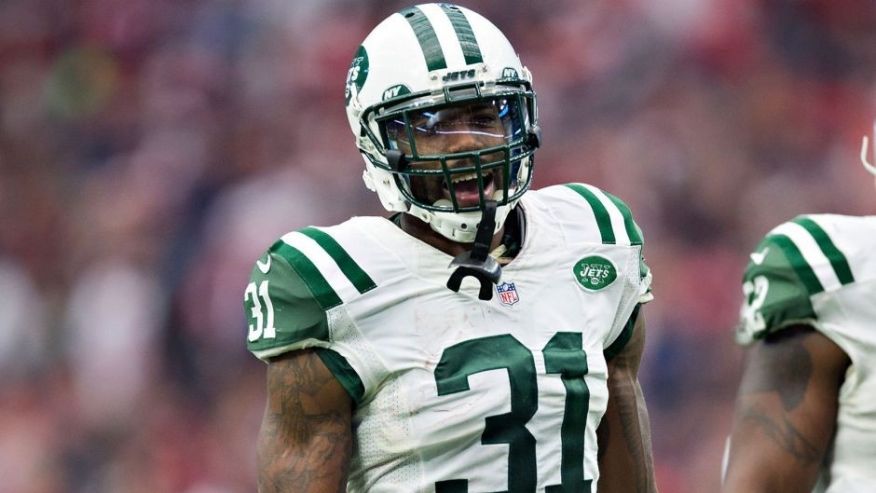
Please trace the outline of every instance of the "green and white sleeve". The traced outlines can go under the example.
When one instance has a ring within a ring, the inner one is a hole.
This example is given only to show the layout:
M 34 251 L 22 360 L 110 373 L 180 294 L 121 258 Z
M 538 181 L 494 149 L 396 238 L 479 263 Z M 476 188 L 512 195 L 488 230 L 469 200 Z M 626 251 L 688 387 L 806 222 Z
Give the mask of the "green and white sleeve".
M 257 358 L 267 361 L 271 358 L 289 352 L 311 347 L 317 347 L 317 354 L 357 402 L 363 397 L 362 380 L 343 355 L 337 352 L 332 337 L 328 313 L 339 307 L 349 298 L 373 289 L 375 284 L 330 235 L 317 228 L 305 228 L 286 235 L 278 241 L 257 261 L 244 294 L 244 308 L 247 320 L 247 347 Z
M 813 307 L 812 298 L 826 291 L 832 291 L 854 280 L 847 260 L 822 227 L 814 220 L 806 216 L 800 216 L 773 229 L 760 243 L 752 254 L 743 279 L 743 289 L 744 299 L 740 313 L 740 322 L 737 328 L 737 341 L 745 345 L 790 325 L 803 324 L 818 327 L 818 315 Z
M 645 262 L 642 252 L 644 245 L 644 237 L 641 229 L 635 221 L 631 210 L 628 205 L 616 196 L 589 184 L 577 183 L 570 183 L 564 185 L 584 198 L 592 210 L 595 217 L 601 239 L 603 244 L 639 247 L 639 263 L 640 289 L 638 302 L 643 304 L 653 300 L 651 289 L 652 276 L 649 268 Z

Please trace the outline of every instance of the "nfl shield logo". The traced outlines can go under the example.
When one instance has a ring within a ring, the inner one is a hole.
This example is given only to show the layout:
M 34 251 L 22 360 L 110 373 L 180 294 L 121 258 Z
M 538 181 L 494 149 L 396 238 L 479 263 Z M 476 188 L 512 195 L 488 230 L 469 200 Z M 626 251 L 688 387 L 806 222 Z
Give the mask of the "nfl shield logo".
M 496 286 L 496 290 L 499 296 L 501 303 L 507 305 L 512 305 L 518 302 L 519 300 L 518 294 L 514 283 L 505 282 Z

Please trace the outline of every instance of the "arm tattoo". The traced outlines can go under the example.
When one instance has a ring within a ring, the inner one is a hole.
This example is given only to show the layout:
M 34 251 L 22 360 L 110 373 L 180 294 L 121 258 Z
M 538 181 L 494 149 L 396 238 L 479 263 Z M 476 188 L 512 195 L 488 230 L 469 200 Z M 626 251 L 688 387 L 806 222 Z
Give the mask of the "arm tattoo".
M 647 411 L 644 406 L 644 400 L 636 382 L 625 382 L 625 384 L 614 389 L 618 398 L 617 403 L 622 433 L 627 448 L 631 456 L 643 461 L 642 467 L 635 468 L 636 482 L 636 492 L 649 492 L 650 479 L 653 474 L 650 470 L 651 462 L 644 459 L 650 452 L 650 434 L 644 424 L 648 421 Z
M 726 481 L 729 491 L 751 491 L 751 485 L 761 485 L 764 491 L 810 491 L 816 482 L 824 460 L 834 438 L 839 407 L 839 392 L 846 372 L 851 362 L 842 349 L 813 327 L 800 325 L 783 328 L 750 348 L 738 395 Z
M 295 491 L 325 491 L 329 484 L 332 491 L 345 491 L 346 468 L 351 452 L 350 412 L 346 409 L 326 404 L 326 394 L 331 392 L 330 385 L 338 385 L 333 376 L 323 367 L 314 353 L 273 362 L 268 372 L 268 393 L 270 397 L 259 436 L 258 450 L 260 491 L 264 493 Z
M 623 437 L 626 448 L 635 465 L 635 492 L 653 492 L 654 480 L 653 463 L 651 459 L 651 446 L 649 418 L 643 394 L 637 376 L 645 341 L 644 330 L 644 318 L 637 321 L 632 338 L 629 342 L 627 348 L 614 358 L 613 363 L 625 370 L 618 373 L 619 379 L 610 386 L 617 406 L 617 413 L 620 423 L 620 433 Z
M 800 327 L 786 329 L 770 336 L 756 349 L 748 369 L 754 376 L 749 383 L 741 388 L 740 396 L 746 404 L 740 411 L 741 420 L 761 429 L 766 436 L 801 465 L 810 465 L 817 462 L 822 458 L 825 446 L 818 446 L 816 435 L 811 430 L 801 429 L 792 421 L 793 413 L 800 410 L 808 391 L 818 392 L 815 363 L 809 341 L 815 334 L 811 328 Z M 777 397 L 783 410 L 771 410 L 757 394 Z
M 764 342 L 769 345 L 771 355 L 767 358 L 761 358 L 761 371 L 770 377 L 762 380 L 752 387 L 749 392 L 776 392 L 780 398 L 786 412 L 797 408 L 802 402 L 813 373 L 812 357 L 807 349 L 803 344 L 803 338 L 781 333 Z
M 796 460 L 804 464 L 810 464 L 815 463 L 821 459 L 821 450 L 809 441 L 786 417 L 782 416 L 782 423 L 778 423 L 763 409 L 756 405 L 752 405 L 743 412 L 742 421 L 748 421 L 762 429 L 766 435 Z

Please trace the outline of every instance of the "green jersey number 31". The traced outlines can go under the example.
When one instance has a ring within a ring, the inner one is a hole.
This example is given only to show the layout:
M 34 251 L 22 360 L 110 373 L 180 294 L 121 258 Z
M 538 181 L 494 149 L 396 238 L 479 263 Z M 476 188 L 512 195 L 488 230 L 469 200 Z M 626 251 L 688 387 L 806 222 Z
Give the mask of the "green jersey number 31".
M 534 415 L 538 407 L 538 392 L 535 365 L 532 352 L 510 334 L 475 339 L 459 343 L 446 349 L 434 372 L 439 396 L 469 391 L 468 377 L 474 373 L 503 368 L 507 370 L 510 385 L 511 409 L 509 413 L 487 417 L 481 440 L 483 444 L 509 444 L 508 482 L 509 493 L 536 491 L 536 441 L 525 425 Z M 592 480 L 585 480 L 583 470 L 585 428 L 590 394 L 584 378 L 588 371 L 587 355 L 582 349 L 581 333 L 559 332 L 542 348 L 547 374 L 559 374 L 566 390 L 565 411 L 560 433 L 561 443 L 561 485 L 547 486 L 545 493 L 589 493 Z M 436 482 L 436 493 L 468 493 L 467 479 L 453 479 Z

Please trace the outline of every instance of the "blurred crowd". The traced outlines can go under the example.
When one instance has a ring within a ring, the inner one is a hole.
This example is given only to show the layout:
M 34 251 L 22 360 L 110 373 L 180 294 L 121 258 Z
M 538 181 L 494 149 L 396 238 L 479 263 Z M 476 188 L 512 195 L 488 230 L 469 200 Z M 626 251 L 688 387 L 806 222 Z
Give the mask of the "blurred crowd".
M 255 439 L 264 406 L 264 365 L 246 352 L 242 295 L 254 260 L 282 233 L 307 225 L 330 225 L 354 215 L 383 214 L 378 199 L 361 184 L 362 165 L 343 112 L 343 86 L 352 53 L 373 25 L 406 2 L 365 0 L 3 0 L 0 11 L 0 493 L 233 493 L 255 491 Z M 545 141 L 537 156 L 535 187 L 581 180 L 611 191 L 630 204 L 644 232 L 656 299 L 647 309 L 648 347 L 641 377 L 651 413 L 658 484 L 664 493 L 715 492 L 743 354 L 731 337 L 742 295 L 739 283 L 749 252 L 771 226 L 804 212 L 871 214 L 876 210 L 876 191 L 858 162 L 859 145 L 876 112 L 876 4 L 871 0 L 506 0 L 460 0 L 503 28 L 534 75 Z

